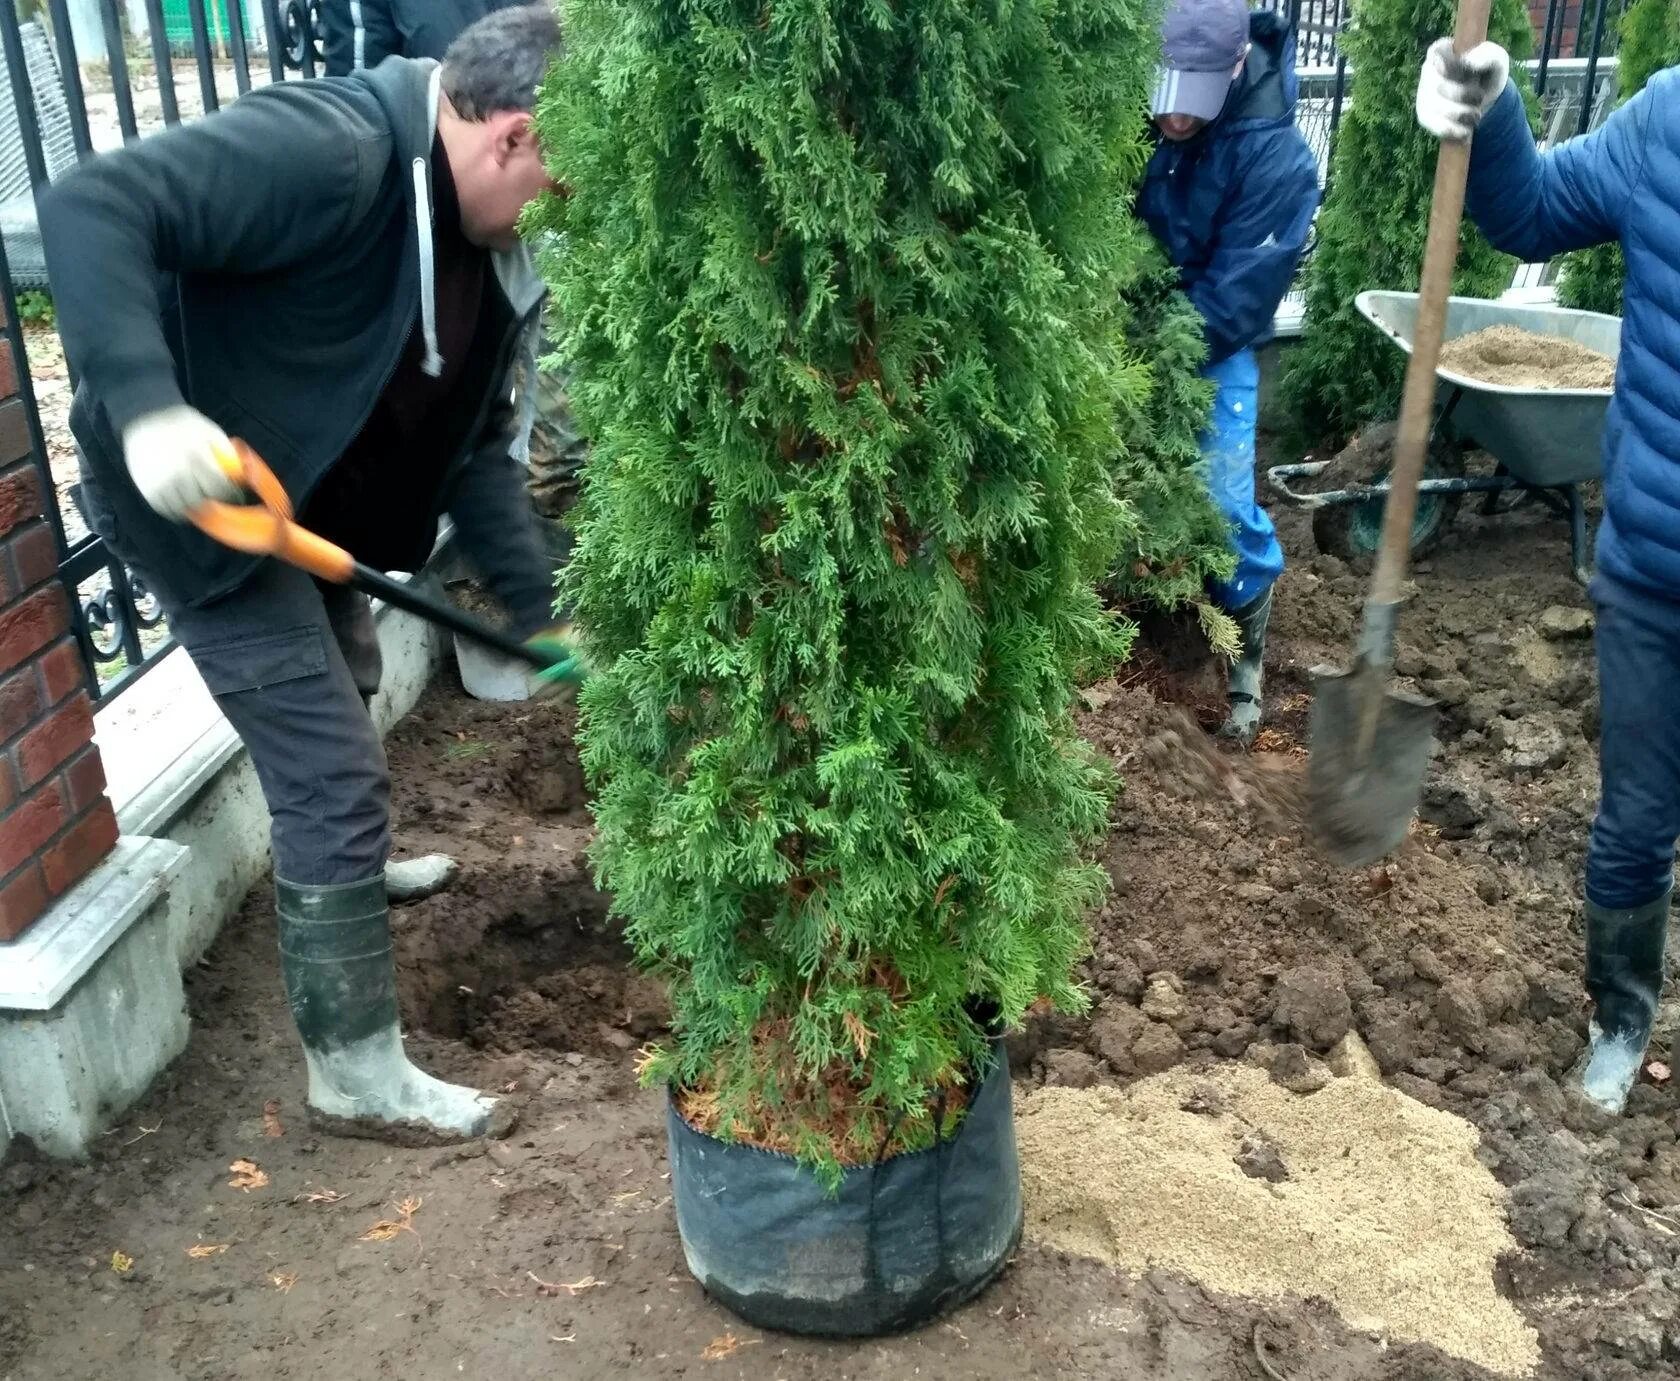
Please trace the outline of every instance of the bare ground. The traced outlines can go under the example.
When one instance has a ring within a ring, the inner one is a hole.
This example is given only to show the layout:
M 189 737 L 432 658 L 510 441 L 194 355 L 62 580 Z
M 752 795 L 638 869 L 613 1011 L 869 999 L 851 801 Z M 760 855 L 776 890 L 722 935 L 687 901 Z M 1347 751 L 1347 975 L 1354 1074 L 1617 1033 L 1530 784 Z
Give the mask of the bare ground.
M 1403 1346 L 1350 1331 L 1319 1301 L 1222 1298 L 1160 1271 L 1137 1279 L 1029 1244 L 997 1287 L 946 1322 L 905 1338 L 838 1346 L 758 1334 L 707 1302 L 685 1273 L 664 1179 L 661 1099 L 633 1084 L 634 1050 L 661 1026 L 660 995 L 636 976 L 583 866 L 588 830 L 566 709 L 476 705 L 445 677 L 391 740 L 400 842 L 408 849 L 452 848 L 470 870 L 454 893 L 397 913 L 401 995 L 416 1057 L 440 1073 L 505 1090 L 525 1107 L 511 1140 L 454 1151 L 409 1151 L 315 1135 L 303 1114 L 303 1076 L 278 985 L 270 903 L 259 889 L 191 977 L 192 1045 L 83 1168 L 46 1165 L 18 1152 L 0 1172 L 0 1378 L 429 1377 L 1137 1377 L 1147 1381 L 1485 1377 L 1427 1346 Z M 1358 1030 L 1394 1087 L 1474 1123 L 1483 1161 L 1511 1191 L 1511 1227 L 1523 1249 L 1500 1263 L 1498 1284 L 1540 1332 L 1547 1378 L 1669 1375 L 1680 1346 L 1680 1146 L 1672 1088 L 1646 1082 L 1629 1117 L 1611 1125 L 1572 1108 L 1562 1086 L 1585 1031 L 1574 898 L 1595 787 L 1596 694 L 1561 522 L 1533 510 L 1483 520 L 1468 509 L 1418 581 L 1401 667 L 1444 706 L 1441 746 L 1421 823 L 1385 869 L 1340 875 L 1313 855 L 1286 805 L 1303 763 L 1308 667 L 1345 658 L 1362 586 L 1338 561 L 1315 557 L 1300 519 L 1282 523 L 1293 562 L 1279 591 L 1271 650 L 1272 724 L 1258 751 L 1240 761 L 1204 751 L 1189 717 L 1213 715 L 1217 698 L 1191 658 L 1148 655 L 1087 696 L 1084 727 L 1126 776 L 1107 855 L 1116 890 L 1095 925 L 1090 1017 L 1040 1022 L 1012 1042 L 1019 1085 L 1125 1083 L 1176 1064 L 1250 1060 L 1282 1072 Z M 268 1177 L 259 1189 L 229 1187 L 241 1157 Z M 1655 1056 L 1666 1062 L 1676 1014 L 1665 1007 Z

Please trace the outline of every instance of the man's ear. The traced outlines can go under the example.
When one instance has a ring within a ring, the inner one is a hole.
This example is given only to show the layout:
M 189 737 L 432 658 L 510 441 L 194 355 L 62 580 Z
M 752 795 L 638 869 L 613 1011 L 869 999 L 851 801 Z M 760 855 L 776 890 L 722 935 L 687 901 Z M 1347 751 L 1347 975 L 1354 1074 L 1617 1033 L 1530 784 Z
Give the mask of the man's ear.
M 536 134 L 532 116 L 527 112 L 507 111 L 492 117 L 492 136 L 491 141 L 494 158 L 498 167 L 504 166 L 529 145 L 535 144 Z

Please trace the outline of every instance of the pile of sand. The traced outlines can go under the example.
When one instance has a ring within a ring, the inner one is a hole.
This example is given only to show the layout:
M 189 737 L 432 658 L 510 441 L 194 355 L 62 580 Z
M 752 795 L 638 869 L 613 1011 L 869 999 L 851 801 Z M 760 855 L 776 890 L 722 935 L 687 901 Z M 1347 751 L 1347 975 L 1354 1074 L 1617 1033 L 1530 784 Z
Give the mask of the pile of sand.
M 1312 1096 L 1291 1095 L 1254 1066 L 1230 1064 L 1203 1073 L 1181 1068 L 1120 1090 L 1046 1087 L 1027 1100 L 1017 1116 L 1029 1236 L 1052 1246 L 1138 1272 L 1158 1268 L 1179 1272 L 1213 1290 L 1252 1297 L 1321 1296 L 1352 1326 L 1382 1335 L 1434 1344 L 1444 1352 L 1499 1372 L 1526 1375 L 1540 1359 L 1536 1335 L 1494 1285 L 1494 1262 L 1517 1245 L 1506 1229 L 1504 1189 L 1476 1159 L 1477 1133 L 1466 1121 L 1426 1107 L 1369 1077 L 1340 1077 Z
M 1537 389 L 1610 389 L 1614 384 L 1615 364 L 1609 357 L 1570 340 L 1540 334 L 1502 324 L 1445 343 L 1439 364 L 1454 374 L 1499 385 Z

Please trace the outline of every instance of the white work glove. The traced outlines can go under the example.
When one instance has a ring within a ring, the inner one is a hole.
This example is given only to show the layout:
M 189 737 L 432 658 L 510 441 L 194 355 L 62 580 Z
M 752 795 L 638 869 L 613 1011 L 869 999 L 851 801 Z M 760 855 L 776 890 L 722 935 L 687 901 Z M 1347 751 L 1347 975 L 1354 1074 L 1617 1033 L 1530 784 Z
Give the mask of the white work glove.
M 1461 56 L 1455 52 L 1452 38 L 1441 38 L 1430 46 L 1421 72 L 1416 99 L 1416 112 L 1420 125 L 1441 140 L 1465 141 L 1471 138 L 1477 125 L 1502 93 L 1509 77 L 1510 57 L 1500 45 L 1485 41 Z
M 216 454 L 232 455 L 233 449 L 226 434 L 215 423 L 188 405 L 178 405 L 144 416 L 125 429 L 122 440 L 125 460 L 132 480 L 149 506 L 163 517 L 183 522 L 190 510 L 206 500 L 237 501 L 241 496 L 241 487 L 224 475 Z

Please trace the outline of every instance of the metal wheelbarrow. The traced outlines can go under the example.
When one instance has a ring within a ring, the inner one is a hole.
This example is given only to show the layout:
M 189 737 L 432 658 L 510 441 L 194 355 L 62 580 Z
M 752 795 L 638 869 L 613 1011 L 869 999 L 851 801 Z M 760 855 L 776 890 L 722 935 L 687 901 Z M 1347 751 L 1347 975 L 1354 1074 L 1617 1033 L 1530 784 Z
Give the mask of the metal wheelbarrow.
M 1432 548 L 1453 520 L 1463 494 L 1484 492 L 1483 515 L 1500 512 L 1501 495 L 1516 490 L 1520 500 L 1538 499 L 1569 520 L 1571 565 L 1576 580 L 1586 585 L 1590 573 L 1584 509 L 1578 487 L 1602 472 L 1602 435 L 1611 389 L 1538 389 L 1500 385 L 1460 375 L 1442 366 L 1436 374 L 1443 385 L 1410 541 L 1414 557 Z M 1374 555 L 1388 491 L 1385 463 L 1368 477 L 1339 489 L 1306 494 L 1291 487 L 1293 481 L 1315 478 L 1342 458 L 1281 465 L 1267 469 L 1270 489 L 1288 505 L 1312 510 L 1315 544 L 1323 551 L 1355 560 Z M 1568 309 L 1455 297 L 1448 299 L 1445 342 L 1502 324 L 1539 334 L 1570 339 L 1615 360 L 1619 353 L 1621 321 L 1618 317 Z M 1418 300 L 1414 292 L 1366 291 L 1355 298 L 1355 307 L 1397 347 L 1409 353 Z M 1463 454 L 1472 446 L 1488 452 L 1497 466 L 1492 476 L 1465 476 Z

